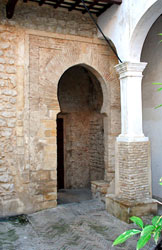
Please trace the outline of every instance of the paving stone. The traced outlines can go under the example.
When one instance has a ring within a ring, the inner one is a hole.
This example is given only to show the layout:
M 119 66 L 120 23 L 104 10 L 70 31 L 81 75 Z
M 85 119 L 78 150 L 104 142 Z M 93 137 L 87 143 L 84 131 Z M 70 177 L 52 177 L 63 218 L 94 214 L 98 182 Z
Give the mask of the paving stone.
M 29 223 L 25 224 L 10 221 L 0 222 L 0 250 L 12 249 L 17 250 L 88 250 L 135 250 L 138 237 L 136 236 L 120 246 L 112 247 L 112 243 L 117 236 L 126 230 L 135 226 L 133 225 L 129 225 L 119 220 L 107 213 L 104 209 L 104 204 L 96 200 L 92 200 L 79 203 L 64 204 L 60 205 L 56 208 L 43 211 L 28 215 Z M 154 250 L 154 243 L 152 241 L 144 247 L 143 250 Z M 148 221 L 152 218 L 148 217 L 144 221 Z

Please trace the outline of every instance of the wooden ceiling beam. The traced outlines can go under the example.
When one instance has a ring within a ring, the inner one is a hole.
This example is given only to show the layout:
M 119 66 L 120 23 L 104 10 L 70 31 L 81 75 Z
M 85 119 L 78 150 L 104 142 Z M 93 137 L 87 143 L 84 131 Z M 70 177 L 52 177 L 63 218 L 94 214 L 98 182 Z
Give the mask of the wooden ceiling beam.
M 106 3 L 110 6 L 109 7 L 114 4 L 121 4 L 122 2 L 122 0 L 94 0 L 93 3 L 86 7 L 89 9 L 89 10 L 93 8 L 93 6 L 98 5 L 99 1 L 101 4 L 101 2 Z M 86 10 L 82 11 L 83 14 L 87 13 L 86 12 Z M 105 6 L 104 10 L 108 9 L 107 8 L 107 6 Z M 101 12 L 100 13 L 101 15 Z
M 75 4 L 74 4 L 69 8 L 69 12 L 70 11 L 74 10 L 76 6 L 78 6 L 81 2 L 81 0 L 76 0 Z
M 122 0 L 98 0 L 99 2 L 103 2 L 109 4 L 109 3 L 116 4 L 121 4 L 122 2 Z
M 86 7 L 90 10 L 92 7 L 93 9 L 94 4 L 95 5 L 100 1 L 98 0 L 94 0 L 93 3 Z M 81 12 L 83 13 L 84 14 L 88 11 L 85 10 Z
M 58 3 L 54 5 L 54 8 L 58 8 L 64 1 L 65 0 L 60 0 L 56 2 Z
M 112 3 L 110 4 L 109 4 L 102 8 L 96 15 L 98 17 L 99 16 L 105 11 L 113 5 Z
M 122 2 L 122 0 L 111 0 L 111 3 L 114 4 L 121 4 Z
M 11 19 L 13 17 L 16 4 L 17 4 L 18 0 L 8 0 L 7 4 L 6 5 L 6 15 L 8 19 Z
M 122 0 L 95 0 L 92 2 L 85 0 L 85 3 L 90 11 L 94 13 L 98 16 L 101 14 L 108 8 L 112 5 L 115 4 L 121 4 L 122 2 Z M 29 0 L 31 1 L 39 3 L 40 7 L 41 6 L 46 3 L 46 4 L 51 5 L 55 8 L 61 7 L 66 8 L 68 8 L 69 11 L 76 10 L 74 9 L 79 10 L 80 4 L 83 1 L 79 0 L 74 1 L 74 3 L 70 2 L 67 2 L 63 0 L 51 0 L 51 2 L 47 2 L 47 4 L 45 0 Z M 17 4 L 18 0 L 8 0 L 6 6 L 6 15 L 9 19 L 13 17 L 16 4 Z M 101 6 L 103 7 L 100 11 L 99 8 L 95 8 L 95 4 L 97 6 Z M 80 12 L 81 10 L 84 15 L 86 12 L 87 11 L 80 8 Z M 27 3 L 29 1 L 27 0 L 23 0 L 23 2 Z M 64 3 L 68 5 L 69 5 L 69 7 L 65 5 L 61 5 L 64 4 Z M 94 11 L 96 10 L 97 12 Z M 84 7 L 83 5 L 82 7 Z
M 39 5 L 40 6 L 42 6 L 44 4 L 45 0 L 40 0 Z

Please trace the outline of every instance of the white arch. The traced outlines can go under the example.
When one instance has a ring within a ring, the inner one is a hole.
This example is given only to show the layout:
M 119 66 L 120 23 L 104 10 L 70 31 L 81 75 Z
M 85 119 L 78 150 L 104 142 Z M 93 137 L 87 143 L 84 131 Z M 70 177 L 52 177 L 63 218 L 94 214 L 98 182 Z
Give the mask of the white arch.
M 139 62 L 140 60 L 142 49 L 145 39 L 151 27 L 157 19 L 162 13 L 162 0 L 158 0 L 146 11 L 137 24 L 135 28 L 131 37 L 130 44 L 130 60 Z
M 121 6 L 114 5 L 102 14 L 98 19 L 98 23 L 105 34 L 114 44 L 120 58 L 124 63 L 129 61 L 134 62 L 140 62 L 140 56 L 143 44 L 147 34 L 149 30 L 155 21 L 162 13 L 162 0 L 135 0 L 137 1 L 131 0 L 123 0 Z M 102 35 L 99 32 L 98 36 L 102 39 Z

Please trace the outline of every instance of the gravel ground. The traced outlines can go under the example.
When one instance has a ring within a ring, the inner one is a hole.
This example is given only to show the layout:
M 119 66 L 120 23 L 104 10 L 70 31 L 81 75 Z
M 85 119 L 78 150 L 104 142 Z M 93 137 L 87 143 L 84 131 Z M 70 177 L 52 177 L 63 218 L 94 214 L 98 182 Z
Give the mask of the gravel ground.
M 35 213 L 27 216 L 28 222 L 23 221 L 22 218 L 9 220 L 1 220 L 0 225 L 0 250 L 84 250 L 135 250 L 136 248 L 137 237 L 136 236 L 120 246 L 112 247 L 112 243 L 117 236 L 129 228 L 133 228 L 134 226 L 125 223 L 108 214 L 104 209 L 104 204 L 96 200 L 92 200 L 88 201 L 84 201 L 79 203 L 75 203 L 60 205 L 56 208 Z M 154 250 L 154 243 L 152 239 L 143 250 Z M 148 220 L 152 217 L 146 217 L 145 220 Z

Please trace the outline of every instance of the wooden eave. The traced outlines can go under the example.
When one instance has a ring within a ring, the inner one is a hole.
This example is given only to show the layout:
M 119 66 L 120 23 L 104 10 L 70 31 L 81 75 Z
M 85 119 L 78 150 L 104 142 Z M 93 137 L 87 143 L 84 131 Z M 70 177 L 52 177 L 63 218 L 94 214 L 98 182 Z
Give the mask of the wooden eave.
M 49 5 L 55 8 L 55 9 L 59 7 L 60 8 L 64 8 L 70 10 L 68 11 L 76 10 L 81 12 L 85 15 L 86 11 L 81 0 L 23 0 L 24 3 L 30 2 L 34 2 L 38 3 L 39 6 L 45 5 Z M 114 4 L 118 4 L 119 6 L 122 2 L 122 0 L 85 0 L 84 2 L 92 14 L 94 14 L 97 16 L 101 15 L 104 11 L 111 7 Z M 12 18 L 16 4 L 17 4 L 18 0 L 8 0 L 6 7 L 6 14 L 7 18 Z

